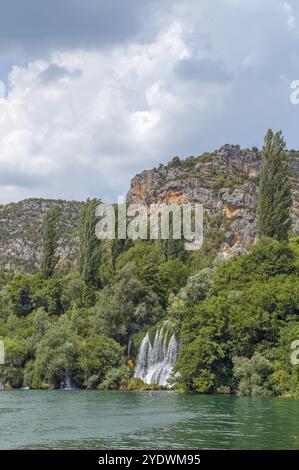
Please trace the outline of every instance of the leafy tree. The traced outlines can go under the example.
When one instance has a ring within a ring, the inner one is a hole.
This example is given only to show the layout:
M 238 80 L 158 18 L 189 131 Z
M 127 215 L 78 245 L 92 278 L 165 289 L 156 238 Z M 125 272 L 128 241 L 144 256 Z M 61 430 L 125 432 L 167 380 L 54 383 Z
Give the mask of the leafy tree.
M 138 242 L 134 246 L 124 253 L 119 256 L 115 267 L 119 270 L 130 262 L 133 270 L 134 268 L 135 276 L 149 290 L 155 293 L 164 307 L 166 306 L 170 281 L 164 267 L 165 259 L 159 252 L 158 248 L 150 242 Z
M 60 283 L 62 284 L 61 301 L 64 311 L 67 311 L 69 309 L 76 309 L 81 308 L 86 306 L 85 298 L 86 296 L 86 289 L 87 287 L 83 280 L 79 277 L 77 273 L 65 276 L 63 279 L 60 279 Z
M 191 259 L 190 252 L 185 249 L 185 239 L 173 239 L 173 224 L 171 216 L 170 218 L 169 235 L 169 239 L 159 239 L 158 245 L 160 249 L 160 253 L 164 256 L 166 260 L 178 259 L 185 263 L 190 263 Z
M 49 278 L 53 274 L 55 267 L 57 263 L 57 258 L 55 254 L 57 248 L 57 244 L 59 237 L 59 221 L 61 216 L 61 212 L 58 206 L 55 205 L 47 211 L 43 221 L 42 240 L 42 258 L 41 269 L 42 273 L 45 278 Z
M 14 330 L 13 334 L 20 338 L 25 340 L 28 350 L 28 354 L 30 358 L 35 357 L 36 350 L 40 342 L 46 333 L 56 321 L 55 317 L 50 317 L 44 308 L 38 308 L 26 317 L 21 317 L 22 324 L 17 326 Z
M 31 297 L 35 308 L 44 307 L 50 315 L 62 315 L 64 312 L 63 304 L 62 301 L 63 279 L 54 277 L 49 279 L 32 292 Z
M 237 391 L 238 395 L 255 396 L 266 396 L 271 394 L 269 382 L 270 375 L 273 371 L 273 367 L 270 361 L 258 353 L 255 353 L 253 357 L 250 359 L 242 357 L 235 357 L 233 360 L 234 366 L 233 373 L 238 382 Z
M 81 213 L 80 230 L 79 257 L 79 271 L 84 281 L 89 285 L 96 288 L 99 287 L 100 279 L 101 251 L 101 241 L 96 237 L 95 230 L 97 219 L 95 213 L 96 208 L 100 202 L 99 200 L 95 199 L 90 200 L 88 199 L 84 205 Z
M 216 292 L 222 290 L 228 290 L 237 289 L 249 282 L 256 280 L 265 280 L 269 277 L 281 274 L 290 275 L 296 271 L 296 266 L 294 254 L 286 242 L 281 242 L 268 238 L 264 238 L 254 247 L 252 253 L 249 255 L 244 254 L 233 258 L 225 263 L 221 263 L 215 272 L 214 277 L 213 290 Z
M 190 277 L 187 282 L 185 287 L 183 287 L 179 293 L 179 297 L 186 301 L 187 306 L 193 306 L 205 299 L 211 287 L 212 283 L 212 272 L 210 268 L 205 268 L 198 273 Z
M 163 314 L 157 295 L 144 283 L 136 277 L 136 267 L 134 263 L 127 263 L 123 268 L 117 271 L 115 282 L 111 285 L 105 287 L 98 295 L 98 300 L 94 309 L 94 325 L 97 332 L 110 336 L 122 343 L 126 342 L 128 337 L 145 326 L 153 324 L 159 320 Z
M 258 229 L 260 237 L 264 236 L 271 237 L 281 240 L 287 240 L 288 234 L 291 224 L 290 214 L 291 200 L 291 195 L 290 184 L 288 178 L 288 169 L 286 147 L 281 131 L 273 134 L 272 130 L 268 130 L 265 138 L 263 152 L 262 163 L 260 177 L 257 212 L 258 220 Z
M 215 391 L 217 380 L 217 367 L 224 356 L 224 344 L 218 339 L 225 336 L 225 332 L 227 321 L 227 307 L 221 298 L 212 298 L 207 300 L 204 304 L 200 304 L 186 311 L 186 317 L 183 321 L 181 331 L 181 349 L 179 359 L 175 369 L 179 372 L 179 384 L 185 389 L 202 393 L 206 393 Z
M 123 365 L 123 366 L 116 368 L 109 369 L 105 376 L 105 378 L 99 386 L 98 388 L 102 389 L 103 390 L 109 390 L 122 389 L 126 388 L 128 382 L 131 376 L 131 372 L 127 366 Z
M 279 340 L 272 349 L 264 353 L 273 365 L 274 370 L 271 378 L 273 391 L 276 395 L 283 396 L 290 396 L 295 398 L 299 398 L 299 364 L 293 364 L 291 360 L 291 354 L 295 351 L 291 347 L 294 342 L 298 341 L 299 335 L 299 323 L 294 316 L 293 321 L 289 321 L 284 324 L 280 330 L 279 335 L 280 335 Z M 297 300 L 297 306 L 298 304 L 298 298 Z
M 41 287 L 43 283 L 42 279 L 40 275 L 35 275 L 35 276 L 18 273 L 13 278 L 8 284 L 6 288 L 6 300 L 10 309 L 15 315 L 19 316 L 23 316 L 27 315 L 33 311 L 35 307 L 33 296 L 33 293 Z
M 79 373 L 78 375 L 80 378 L 88 388 L 93 388 L 99 385 L 104 379 L 108 371 L 121 366 L 123 362 L 123 348 L 112 339 L 105 336 L 96 336 L 92 337 L 81 345 L 78 361 Z
M 51 386 L 58 389 L 66 376 L 74 376 L 76 372 L 76 362 L 78 357 L 80 340 L 63 320 L 52 326 L 46 333 L 38 345 L 36 352 L 36 357 L 34 363 L 34 367 L 31 376 L 32 383 L 30 385 L 34 388 L 47 388 Z
M 5 352 L 5 356 L 6 362 L 5 366 L 0 366 L 0 373 L 1 381 L 5 384 L 7 384 L 14 388 L 18 388 L 23 386 L 24 366 L 28 357 L 28 349 L 27 345 L 25 341 L 21 339 L 11 338 L 4 338 Z
M 165 279 L 165 284 L 167 287 L 167 297 L 171 293 L 177 294 L 181 288 L 183 288 L 186 284 L 188 279 L 192 272 L 192 268 L 184 263 L 178 259 L 171 259 L 161 264 L 160 270 L 161 274 L 161 279 Z
M 290 350 L 291 338 L 288 346 L 286 339 L 282 340 L 281 334 L 286 325 L 298 325 L 299 311 L 299 283 L 293 255 L 285 242 L 265 239 L 254 249 L 252 254 L 242 256 L 221 264 L 214 274 L 214 280 L 208 296 L 196 304 L 190 303 L 185 298 L 185 306 L 180 305 L 181 313 L 181 350 L 176 368 L 180 375 L 178 381 L 181 388 L 203 393 L 218 391 L 222 386 L 234 391 L 236 376 L 239 381 L 238 390 L 243 394 L 267 394 L 289 392 L 294 397 L 299 389 L 297 371 L 290 368 Z M 275 369 L 267 369 L 267 380 L 262 373 L 256 378 L 256 368 L 267 360 L 274 364 Z M 232 374 L 235 357 L 242 357 L 240 367 Z M 284 375 L 283 370 L 289 370 L 290 380 L 283 382 Z M 265 361 L 256 359 L 256 353 L 262 354 Z M 295 337 L 295 329 L 288 338 Z M 284 347 L 278 345 L 284 341 Z
M 72 308 L 66 312 L 64 316 L 65 320 L 69 326 L 69 327 L 74 333 L 80 337 L 85 339 L 89 337 L 94 334 L 94 330 L 92 324 L 92 308 L 77 308 L 79 309 Z

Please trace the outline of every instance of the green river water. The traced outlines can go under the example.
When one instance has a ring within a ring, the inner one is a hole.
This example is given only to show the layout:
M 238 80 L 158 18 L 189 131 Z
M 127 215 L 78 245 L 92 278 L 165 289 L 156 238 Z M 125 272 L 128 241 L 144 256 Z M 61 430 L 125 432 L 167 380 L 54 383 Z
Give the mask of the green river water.
M 42 391 L 18 390 L 18 391 L 0 391 L 0 449 L 7 449 L 144 449 L 299 449 L 299 401 L 286 399 L 265 399 L 222 396 L 182 395 L 172 392 L 60 391 Z

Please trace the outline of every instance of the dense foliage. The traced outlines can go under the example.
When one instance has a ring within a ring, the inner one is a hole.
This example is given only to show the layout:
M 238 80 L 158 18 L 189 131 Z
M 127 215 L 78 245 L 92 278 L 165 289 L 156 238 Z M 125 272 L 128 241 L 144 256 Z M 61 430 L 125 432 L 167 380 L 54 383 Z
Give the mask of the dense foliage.
M 177 258 L 166 259 L 158 245 L 145 242 L 136 242 L 134 246 L 127 245 L 119 246 L 115 256 L 115 242 L 96 242 L 92 235 L 95 220 L 92 216 L 91 206 L 95 207 L 95 202 L 88 201 L 82 213 L 81 254 L 78 267 L 74 266 L 66 273 L 64 266 L 58 263 L 52 275 L 47 275 L 42 271 L 34 275 L 1 271 L 1 283 L 0 338 L 4 341 L 6 353 L 6 365 L 0 367 L 0 382 L 6 386 L 15 387 L 28 386 L 34 388 L 60 388 L 70 379 L 76 387 L 101 388 L 135 387 L 138 382 L 132 380 L 133 361 L 127 358 L 127 345 L 130 337 L 154 325 L 165 316 L 169 296 L 177 295 L 195 269 Z M 49 218 L 50 214 L 44 219 L 47 228 Z M 95 256 L 100 260 L 96 270 Z M 44 244 L 48 253 L 48 244 Z
M 54 273 L 55 267 L 57 260 L 55 254 L 59 237 L 59 221 L 61 214 L 58 206 L 54 206 L 48 210 L 44 218 L 42 238 L 42 242 L 43 246 L 42 253 L 41 271 L 45 277 L 50 277 Z
M 222 264 L 215 270 L 211 286 L 207 291 L 204 299 L 193 305 L 190 294 L 181 304 L 176 298 L 174 311 L 179 312 L 181 320 L 181 336 L 182 346 L 177 368 L 180 373 L 180 386 L 184 389 L 204 393 L 215 392 L 238 393 L 246 395 L 284 395 L 299 396 L 299 366 L 291 363 L 291 345 L 299 336 L 299 275 L 294 252 L 286 242 L 279 242 L 272 239 L 262 239 L 250 255 L 242 255 Z M 299 244 L 299 239 L 290 246 Z
M 279 240 L 287 240 L 288 234 L 291 224 L 290 214 L 291 200 L 292 202 L 290 184 L 288 178 L 288 171 L 286 145 L 281 132 L 273 133 L 270 128 L 266 135 L 265 140 L 260 177 L 257 213 L 258 218 L 257 223 L 260 236 L 267 236 L 276 238 Z
M 291 362 L 292 346 L 299 338 L 299 237 L 288 240 L 290 202 L 284 155 L 284 143 L 280 133 L 274 135 L 269 130 L 265 141 L 259 198 L 258 221 L 261 238 L 250 254 L 239 255 L 225 262 L 214 261 L 223 239 L 223 217 L 211 214 L 205 215 L 208 222 L 203 248 L 197 253 L 187 253 L 181 240 L 131 242 L 127 240 L 99 241 L 95 235 L 96 218 L 95 209 L 101 201 L 89 199 L 82 208 L 79 238 L 79 258 L 77 264 L 58 263 L 57 250 L 60 213 L 55 207 L 47 212 L 44 219 L 42 264 L 40 272 L 33 274 L 0 270 L 0 340 L 4 341 L 6 357 L 5 365 L 0 366 L 0 384 L 6 387 L 57 388 L 70 384 L 84 388 L 117 389 L 148 388 L 140 379 L 133 379 L 134 362 L 139 345 L 147 331 L 151 334 L 165 319 L 179 338 L 180 349 L 174 382 L 178 390 L 202 393 L 232 393 L 244 395 L 271 395 L 299 397 L 299 365 Z M 179 164 L 176 157 L 170 165 Z

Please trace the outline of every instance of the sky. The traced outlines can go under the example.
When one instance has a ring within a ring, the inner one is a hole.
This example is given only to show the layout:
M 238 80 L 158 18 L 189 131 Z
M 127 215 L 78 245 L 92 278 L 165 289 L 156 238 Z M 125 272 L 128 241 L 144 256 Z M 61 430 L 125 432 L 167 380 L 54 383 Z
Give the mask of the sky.
M 267 128 L 282 129 L 289 148 L 299 148 L 299 107 L 290 102 L 291 82 L 299 79 L 299 2 L 294 0 L 93 0 L 50 0 L 0 0 L 0 203 L 16 201 L 29 197 L 44 197 L 83 200 L 89 197 L 98 197 L 107 203 L 128 192 L 131 177 L 141 171 L 166 162 L 177 155 L 183 158 L 214 150 L 227 143 L 261 147 Z

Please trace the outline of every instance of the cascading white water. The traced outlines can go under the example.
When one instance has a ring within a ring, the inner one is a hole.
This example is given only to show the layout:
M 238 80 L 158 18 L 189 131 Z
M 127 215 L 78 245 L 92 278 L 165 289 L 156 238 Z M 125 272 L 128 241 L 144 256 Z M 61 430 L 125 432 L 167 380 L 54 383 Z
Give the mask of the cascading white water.
M 149 333 L 146 334 L 141 343 L 137 356 L 134 377 L 142 379 L 145 384 L 153 384 L 163 386 L 169 386 L 168 380 L 172 376 L 173 368 L 177 360 L 178 344 L 175 333 L 174 335 L 173 333 L 167 345 L 167 336 L 163 327 L 159 330 L 157 330 L 153 346 L 151 343 Z
M 70 376 L 69 375 L 65 375 L 64 379 L 61 382 L 60 389 L 63 390 L 73 390 L 74 388 L 73 382 Z

